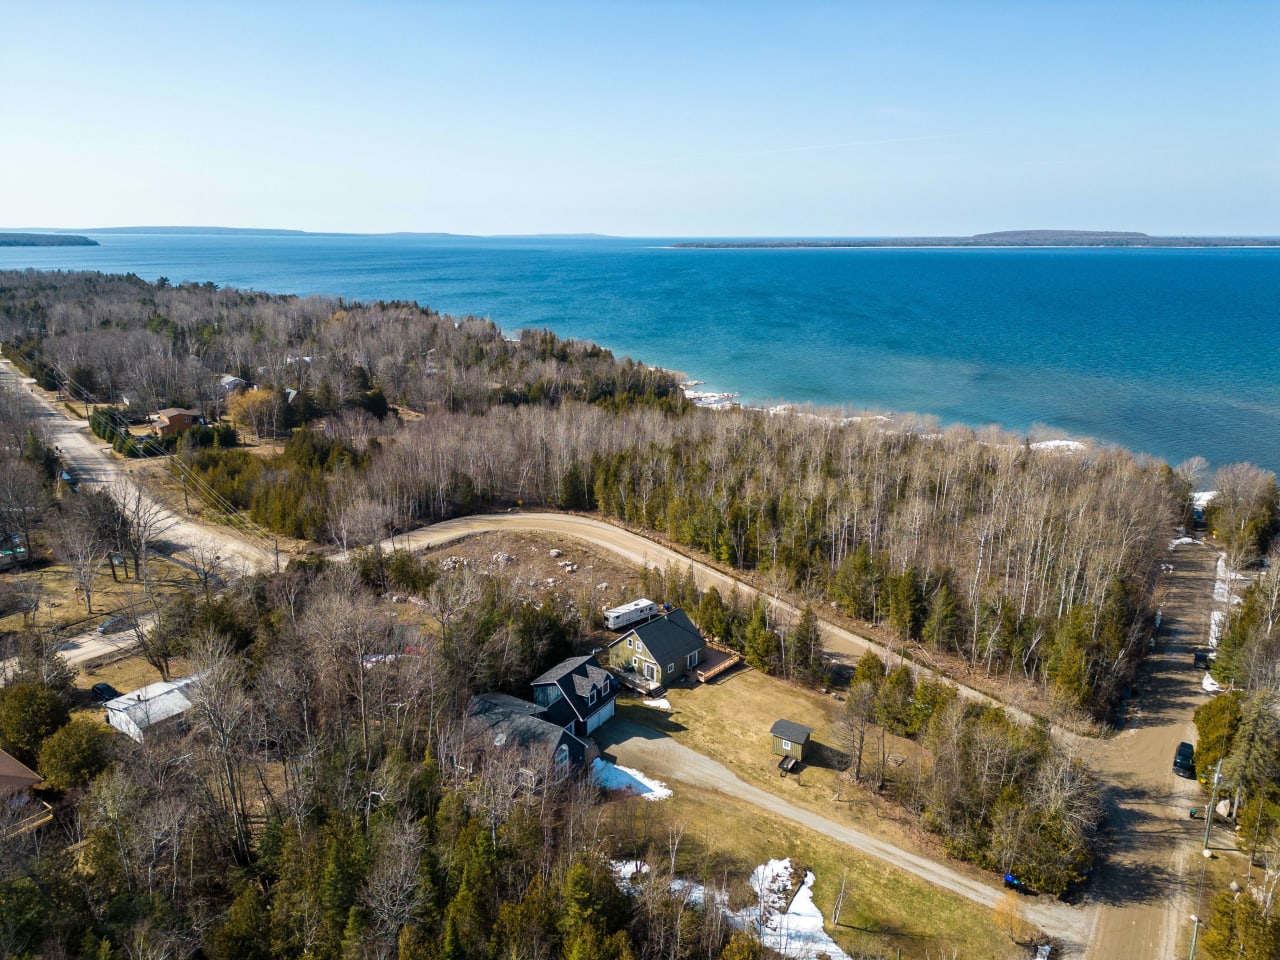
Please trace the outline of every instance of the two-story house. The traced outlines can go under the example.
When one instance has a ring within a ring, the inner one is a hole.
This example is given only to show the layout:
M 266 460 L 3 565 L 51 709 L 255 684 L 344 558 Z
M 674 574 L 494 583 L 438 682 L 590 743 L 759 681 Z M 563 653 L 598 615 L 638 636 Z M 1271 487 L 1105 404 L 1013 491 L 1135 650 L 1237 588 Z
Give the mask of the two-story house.
M 609 645 L 609 661 L 615 669 L 626 670 L 630 668 L 638 675 L 656 684 L 665 685 L 679 679 L 696 666 L 703 657 L 706 644 L 699 630 L 681 609 L 675 610 L 635 627 Z
M 588 736 L 602 724 L 613 717 L 617 687 L 614 677 L 599 664 L 593 654 L 565 660 L 532 681 L 535 704 L 542 708 L 546 719 L 573 732 L 580 737 Z

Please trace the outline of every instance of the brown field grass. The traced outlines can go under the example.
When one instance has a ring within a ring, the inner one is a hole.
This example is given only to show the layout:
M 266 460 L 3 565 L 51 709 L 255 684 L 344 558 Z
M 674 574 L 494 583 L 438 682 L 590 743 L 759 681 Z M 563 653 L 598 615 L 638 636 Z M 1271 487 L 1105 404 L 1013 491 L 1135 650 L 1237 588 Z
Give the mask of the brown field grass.
M 688 747 L 724 764 L 740 778 L 794 803 L 895 843 L 934 856 L 944 855 L 937 840 L 919 829 L 911 815 L 866 783 L 866 770 L 878 760 L 879 728 L 869 727 L 864 752 L 864 783 L 858 785 L 842 774 L 847 762 L 836 727 L 844 704 L 831 696 L 787 684 L 750 669 L 740 669 L 720 681 L 688 687 L 672 687 L 667 695 L 672 710 L 663 712 L 643 705 L 640 697 L 626 696 L 618 701 L 617 713 L 625 719 L 661 730 Z M 774 721 L 785 718 L 815 729 L 806 762 L 798 775 L 781 777 L 769 732 Z M 886 734 L 885 751 L 892 758 L 918 757 L 922 749 L 912 741 Z M 891 779 L 899 768 L 890 767 L 887 776 Z
M 746 879 L 755 867 L 773 858 L 790 857 L 794 867 L 815 872 L 814 897 L 836 942 L 846 951 L 873 950 L 890 953 L 901 948 L 903 958 L 946 957 L 998 958 L 1004 960 L 1025 955 L 996 929 L 991 911 L 878 861 L 859 854 L 815 832 L 724 795 L 679 784 L 672 799 L 655 804 L 637 798 L 610 802 L 605 809 L 611 852 L 620 859 L 640 859 L 654 866 L 669 863 L 671 837 L 682 829 L 676 861 L 676 874 L 688 878 L 706 877 L 729 888 L 731 906 L 736 908 L 755 901 Z M 843 877 L 848 887 L 838 927 L 829 922 Z

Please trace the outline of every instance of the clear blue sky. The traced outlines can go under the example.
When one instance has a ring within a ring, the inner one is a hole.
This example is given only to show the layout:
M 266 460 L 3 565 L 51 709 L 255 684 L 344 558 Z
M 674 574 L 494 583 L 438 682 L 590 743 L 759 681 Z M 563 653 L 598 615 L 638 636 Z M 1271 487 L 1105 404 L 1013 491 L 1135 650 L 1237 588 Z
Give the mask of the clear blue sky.
M 968 233 L 1013 228 L 1137 229 L 1153 233 L 1280 234 L 1280 0 L 1109 2 L 657 2 L 510 3 L 86 2 L 0 0 L 0 226 L 84 227 L 148 224 L 199 224 L 353 231 L 594 232 L 646 236 L 836 236 Z

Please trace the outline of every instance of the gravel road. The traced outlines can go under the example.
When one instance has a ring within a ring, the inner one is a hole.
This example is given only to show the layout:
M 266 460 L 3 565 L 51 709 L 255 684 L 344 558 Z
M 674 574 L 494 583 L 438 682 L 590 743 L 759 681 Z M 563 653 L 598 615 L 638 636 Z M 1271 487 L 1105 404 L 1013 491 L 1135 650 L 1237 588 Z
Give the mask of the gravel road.
M 1216 551 L 1201 545 L 1179 545 L 1169 557 L 1175 570 L 1165 578 L 1170 591 L 1163 605 L 1163 622 L 1157 650 L 1146 659 L 1124 728 L 1112 739 L 1097 743 L 1086 759 L 1102 781 L 1111 842 L 1088 894 L 1101 905 L 1089 955 L 1092 960 L 1117 960 L 1174 958 L 1180 934 L 1190 935 L 1190 915 L 1196 911 L 1194 878 L 1198 877 L 1204 822 L 1189 820 L 1188 808 L 1204 804 L 1203 793 L 1195 782 L 1172 774 L 1172 758 L 1179 741 L 1196 742 L 1193 709 L 1208 698 L 1199 687 L 1203 672 L 1192 667 L 1193 650 L 1206 650 L 1209 616 L 1212 606 Z M 1225 828 L 1216 835 L 1214 846 L 1232 846 Z
M 662 567 L 692 568 L 699 589 L 715 586 L 725 596 L 735 588 L 746 598 L 754 598 L 759 592 L 755 588 L 696 559 L 612 524 L 586 517 L 566 514 L 533 512 L 498 514 L 463 517 L 434 524 L 382 542 L 383 549 L 417 549 L 440 546 L 475 534 L 498 531 L 557 533 L 593 544 L 638 565 Z M 854 661 L 870 648 L 886 659 L 896 656 L 879 644 L 818 617 L 826 652 Z M 1026 722 L 1032 719 L 1025 712 L 1001 703 L 988 695 L 945 677 L 922 665 L 917 666 L 922 675 L 947 679 L 966 698 L 976 702 L 1002 706 L 1011 715 Z M 777 609 L 797 618 L 801 612 L 793 605 L 770 596 L 769 600 Z
M 662 733 L 616 718 L 598 730 L 595 737 L 600 746 L 619 762 L 670 783 L 682 783 L 726 794 L 803 826 L 990 909 L 1004 896 L 1003 888 L 975 879 L 947 866 L 898 847 L 800 807 L 740 779 L 725 766 L 682 745 Z M 1022 900 L 1023 916 L 1068 947 L 1067 955 L 1078 955 L 1085 942 L 1090 925 L 1087 912 L 1044 896 Z

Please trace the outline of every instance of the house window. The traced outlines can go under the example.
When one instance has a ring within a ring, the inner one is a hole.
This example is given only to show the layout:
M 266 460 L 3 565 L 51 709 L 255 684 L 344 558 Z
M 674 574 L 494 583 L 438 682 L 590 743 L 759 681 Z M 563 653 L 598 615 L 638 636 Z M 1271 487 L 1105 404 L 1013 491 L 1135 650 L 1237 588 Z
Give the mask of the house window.
M 669 663 L 668 665 L 667 672 L 670 673 L 674 673 L 674 663 Z
M 590 692 L 588 701 L 588 705 L 594 705 L 596 701 L 597 697 L 597 690 L 593 687 Z
M 631 662 L 633 667 L 637 667 L 639 664 L 639 658 L 634 656 L 633 655 Z
M 698 661 L 698 654 L 696 650 L 687 656 L 687 666 L 691 667 L 695 666 Z
M 633 647 L 633 641 L 629 636 L 626 641 L 627 648 L 630 649 Z
M 556 751 L 554 760 L 557 765 L 563 765 L 567 763 L 569 759 L 569 749 L 567 744 L 561 744 Z
M 792 745 L 791 741 L 784 739 L 781 741 L 782 745 L 782 749 L 785 751 L 789 751 L 792 749 Z

